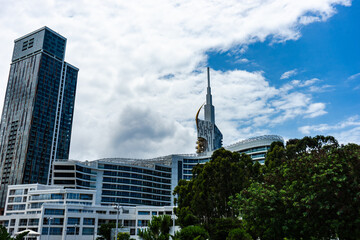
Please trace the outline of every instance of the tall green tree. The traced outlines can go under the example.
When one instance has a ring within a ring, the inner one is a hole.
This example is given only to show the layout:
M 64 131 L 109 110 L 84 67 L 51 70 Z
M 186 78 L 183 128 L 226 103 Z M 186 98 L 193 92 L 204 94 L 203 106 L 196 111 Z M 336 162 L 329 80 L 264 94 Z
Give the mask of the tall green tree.
M 139 234 L 138 234 L 141 239 L 146 240 L 169 240 L 170 236 L 170 228 L 172 225 L 172 221 L 170 216 L 168 215 L 162 215 L 160 216 L 153 216 L 149 224 L 147 229 L 141 230 L 140 230 Z
M 178 206 L 175 210 L 178 218 L 177 223 L 182 227 L 197 224 L 202 224 L 209 231 L 210 225 L 214 224 L 214 219 L 231 218 L 235 217 L 233 209 L 228 205 L 229 197 L 239 192 L 243 189 L 249 186 L 251 181 L 259 178 L 260 172 L 260 164 L 256 163 L 254 164 L 252 160 L 248 155 L 235 153 L 226 150 L 222 148 L 213 153 L 210 161 L 204 164 L 200 164 L 193 168 L 193 178 L 189 181 L 180 181 L 173 194 L 177 196 L 175 202 Z
M 275 147 L 272 150 L 274 154 L 268 154 L 267 165 L 268 169 L 264 177 L 264 182 L 254 182 L 233 199 L 231 205 L 238 210 L 249 232 L 262 239 L 281 239 L 285 238 L 296 239 L 358 239 L 360 232 L 360 146 L 353 144 L 339 146 L 333 137 L 317 136 L 313 138 L 308 137 L 298 140 L 289 140 L 285 148 Z

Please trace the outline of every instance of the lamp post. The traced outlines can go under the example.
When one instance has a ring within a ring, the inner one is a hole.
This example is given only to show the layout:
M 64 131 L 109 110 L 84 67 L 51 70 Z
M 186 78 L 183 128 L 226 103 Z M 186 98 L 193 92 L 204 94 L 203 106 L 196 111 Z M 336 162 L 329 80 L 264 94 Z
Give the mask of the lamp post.
M 114 207 L 117 211 L 116 226 L 116 233 L 114 239 L 115 240 L 117 240 L 118 230 L 118 225 L 119 215 L 120 209 L 123 210 L 123 208 L 118 202 L 115 206 L 114 204 Z
M 48 228 L 47 239 L 49 240 L 50 230 L 50 226 L 51 224 L 50 223 L 53 218 L 51 217 L 47 217 L 48 223 Z

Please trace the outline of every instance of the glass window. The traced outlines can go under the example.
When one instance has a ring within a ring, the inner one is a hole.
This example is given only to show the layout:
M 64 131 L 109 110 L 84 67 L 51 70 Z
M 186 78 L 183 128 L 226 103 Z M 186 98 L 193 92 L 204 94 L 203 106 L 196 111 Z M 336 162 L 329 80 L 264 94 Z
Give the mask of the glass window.
M 28 225 L 31 226 L 35 225 L 39 225 L 39 219 L 29 219 L 29 221 Z
M 134 227 L 135 225 L 135 220 L 124 220 L 124 226 L 127 227 Z
M 62 228 L 58 227 L 52 227 L 51 226 L 49 235 L 62 235 Z M 48 227 L 43 227 L 42 232 L 43 235 L 48 235 Z
M 95 223 L 95 219 L 93 218 L 84 218 L 83 221 L 83 225 L 94 225 Z
M 79 225 L 80 223 L 80 218 L 70 218 L 69 216 L 68 221 L 68 225 L 75 225 L 75 224 Z
M 26 226 L 27 224 L 27 219 L 20 219 L 19 226 Z
M 64 215 L 64 210 L 60 209 L 45 209 L 45 215 Z
M 70 235 L 79 235 L 79 227 L 67 227 L 67 233 L 65 234 Z
M 138 220 L 138 227 L 147 227 L 149 222 L 149 220 Z
M 80 194 L 76 193 L 67 193 L 67 199 L 79 199 L 80 198 Z
M 22 189 L 18 189 L 16 190 L 12 189 L 11 191 L 10 189 L 9 195 L 22 195 L 23 194 L 23 190 Z
M 15 226 L 16 220 L 17 219 L 11 219 L 10 224 L 10 226 Z
M 138 215 L 150 215 L 150 211 L 138 211 Z
M 90 194 L 80 194 L 80 199 L 83 200 L 92 200 L 93 196 Z
M 64 195 L 62 194 L 51 194 L 51 199 L 64 199 Z
M 93 235 L 94 233 L 94 228 L 92 228 L 84 227 L 82 233 L 82 235 Z
M 68 212 L 73 212 L 80 213 L 81 211 L 81 209 L 68 209 Z

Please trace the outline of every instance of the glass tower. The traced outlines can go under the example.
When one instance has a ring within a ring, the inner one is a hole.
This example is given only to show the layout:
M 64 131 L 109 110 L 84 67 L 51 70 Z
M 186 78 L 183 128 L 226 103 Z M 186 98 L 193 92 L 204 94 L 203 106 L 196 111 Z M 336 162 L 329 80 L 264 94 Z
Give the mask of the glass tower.
M 0 209 L 4 207 L 7 191 L 7 185 L 14 184 L 41 183 L 46 185 L 50 180 L 52 162 L 56 159 L 68 159 L 69 152 L 77 79 L 78 69 L 64 61 L 66 38 L 46 27 L 44 27 L 15 40 L 14 48 L 0 126 Z

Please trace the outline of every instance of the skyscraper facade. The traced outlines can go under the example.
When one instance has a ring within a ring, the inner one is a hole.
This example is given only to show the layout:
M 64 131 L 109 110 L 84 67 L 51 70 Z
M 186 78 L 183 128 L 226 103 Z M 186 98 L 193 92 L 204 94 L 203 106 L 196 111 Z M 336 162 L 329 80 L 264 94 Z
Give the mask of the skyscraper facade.
M 51 175 L 51 164 L 56 158 L 67 159 L 69 154 L 74 105 L 77 81 L 78 69 L 64 61 L 66 42 L 65 38 L 47 27 L 44 27 L 15 40 L 14 48 L 3 109 L 0 126 L 0 208 L 4 207 L 7 190 L 7 185 L 14 184 L 40 183 L 47 184 Z

